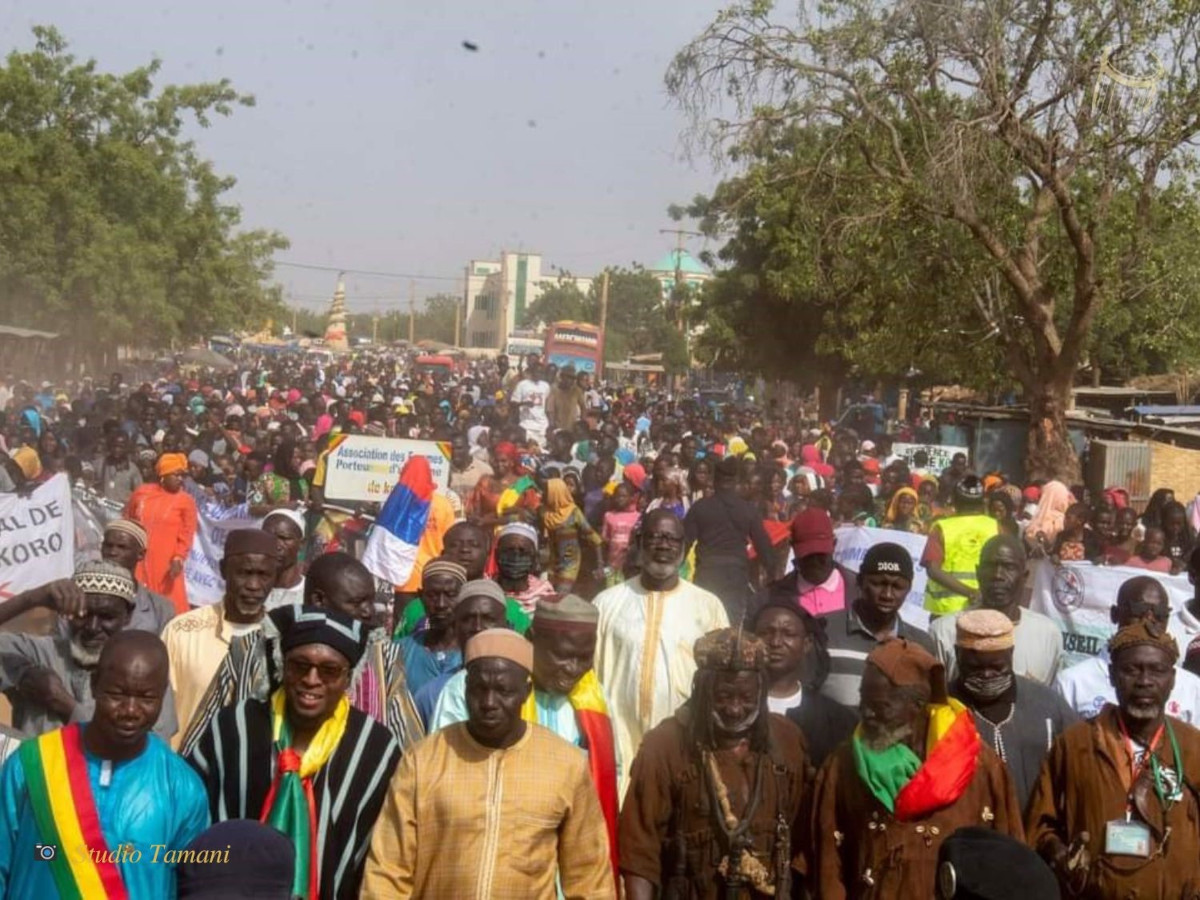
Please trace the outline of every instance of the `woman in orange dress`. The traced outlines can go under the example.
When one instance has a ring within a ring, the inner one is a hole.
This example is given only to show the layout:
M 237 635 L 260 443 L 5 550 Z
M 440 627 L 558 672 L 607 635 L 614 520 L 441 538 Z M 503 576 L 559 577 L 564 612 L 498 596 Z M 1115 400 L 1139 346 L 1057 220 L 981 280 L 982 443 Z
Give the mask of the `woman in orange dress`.
M 136 572 L 138 580 L 150 590 L 170 598 L 179 614 L 189 610 L 184 573 L 184 563 L 190 551 L 197 526 L 198 515 L 194 499 L 182 490 L 183 478 L 188 468 L 187 458 L 182 454 L 164 454 L 155 465 L 160 482 L 144 484 L 135 490 L 127 502 L 124 515 L 142 525 L 149 537 L 146 553 Z

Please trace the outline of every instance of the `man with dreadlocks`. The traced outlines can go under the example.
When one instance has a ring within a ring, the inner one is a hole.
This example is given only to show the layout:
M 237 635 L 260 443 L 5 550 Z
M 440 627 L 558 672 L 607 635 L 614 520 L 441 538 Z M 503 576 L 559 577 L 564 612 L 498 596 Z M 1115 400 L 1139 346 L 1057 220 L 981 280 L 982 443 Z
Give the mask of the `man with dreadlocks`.
M 728 628 L 708 633 L 694 643 L 697 669 L 689 702 L 646 735 L 632 767 L 631 782 L 619 820 L 620 866 L 628 900 L 649 900 L 657 895 L 667 900 L 723 900 L 791 896 L 792 860 L 801 843 L 801 810 L 810 792 L 811 772 L 801 733 L 789 720 L 768 711 L 767 645 L 750 633 Z

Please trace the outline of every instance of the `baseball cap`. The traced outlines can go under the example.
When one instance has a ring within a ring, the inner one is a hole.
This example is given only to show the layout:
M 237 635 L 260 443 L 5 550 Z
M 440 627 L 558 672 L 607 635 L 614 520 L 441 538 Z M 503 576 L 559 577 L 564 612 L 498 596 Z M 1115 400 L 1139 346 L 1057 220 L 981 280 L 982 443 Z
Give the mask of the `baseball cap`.
M 913 577 L 913 564 L 911 556 L 907 550 L 899 544 L 888 542 L 883 542 L 871 546 L 864 556 L 859 569 L 860 576 L 879 574 L 897 574 L 910 581 Z
M 791 537 L 794 554 L 797 559 L 814 554 L 832 554 L 834 547 L 834 538 L 832 522 L 827 512 L 818 508 L 810 508 L 799 513 L 792 522 Z

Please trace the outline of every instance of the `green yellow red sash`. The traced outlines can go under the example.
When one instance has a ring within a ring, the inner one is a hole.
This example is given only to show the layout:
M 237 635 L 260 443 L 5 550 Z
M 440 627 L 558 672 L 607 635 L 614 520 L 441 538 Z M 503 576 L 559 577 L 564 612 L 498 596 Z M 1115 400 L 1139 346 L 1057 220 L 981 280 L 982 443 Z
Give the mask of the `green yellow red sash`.
M 587 751 L 590 773 L 598 794 L 609 837 L 610 858 L 615 878 L 619 878 L 617 837 L 618 801 L 615 741 L 611 720 L 601 687 L 594 670 L 588 670 L 566 697 L 574 712 Z M 532 690 L 522 710 L 522 718 L 535 724 L 538 720 L 535 697 Z
M 56 856 L 41 863 L 49 866 L 62 900 L 127 900 L 128 892 L 115 862 L 102 861 L 111 857 L 100 823 L 89 779 L 80 726 L 72 724 L 23 743 L 19 749 L 32 811 L 43 844 L 57 846 Z

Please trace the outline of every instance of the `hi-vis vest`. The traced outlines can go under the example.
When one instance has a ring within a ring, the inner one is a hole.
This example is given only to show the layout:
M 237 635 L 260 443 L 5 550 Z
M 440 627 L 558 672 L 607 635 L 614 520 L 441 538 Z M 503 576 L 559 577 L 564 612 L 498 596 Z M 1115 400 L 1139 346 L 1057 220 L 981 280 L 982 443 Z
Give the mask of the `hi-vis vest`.
M 942 568 L 945 573 L 971 588 L 978 589 L 978 581 L 976 571 L 984 544 L 999 533 L 999 523 L 990 516 L 980 514 L 955 516 L 940 520 L 936 524 L 941 530 L 945 552 Z M 968 598 L 950 591 L 930 578 L 927 582 L 924 605 L 925 609 L 934 615 L 944 615 L 959 612 L 967 606 Z

